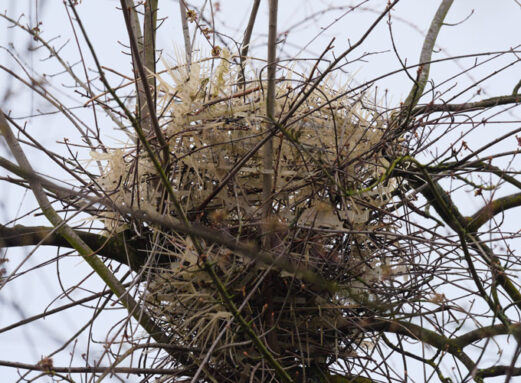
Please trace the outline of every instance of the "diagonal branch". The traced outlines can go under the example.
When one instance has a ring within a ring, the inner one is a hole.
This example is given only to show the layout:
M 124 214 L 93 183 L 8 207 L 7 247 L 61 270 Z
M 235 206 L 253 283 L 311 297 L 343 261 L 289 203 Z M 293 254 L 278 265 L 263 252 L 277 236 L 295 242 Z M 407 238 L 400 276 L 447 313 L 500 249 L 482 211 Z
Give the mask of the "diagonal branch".
M 443 0 L 438 9 L 432 21 L 429 29 L 425 37 L 420 56 L 420 65 L 418 69 L 418 76 L 404 104 L 404 105 L 410 111 L 418 102 L 423 93 L 425 87 L 429 78 L 430 64 L 435 43 L 444 20 L 454 0 Z
M 468 223 L 467 229 L 471 232 L 475 232 L 482 226 L 496 215 L 510 209 L 521 206 L 521 193 L 516 193 L 511 195 L 499 198 L 490 202 L 475 213 L 471 217 L 467 217 Z
M 256 20 L 259 7 L 260 3 L 260 0 L 254 0 L 254 1 L 246 29 L 245 30 L 243 40 L 241 45 L 240 54 L 240 69 L 238 77 L 238 82 L 240 86 L 245 86 L 245 80 L 244 69 L 245 63 L 248 53 L 250 47 L 250 43 L 254 25 Z
M 50 222 L 56 229 L 57 233 L 63 237 L 72 247 L 78 251 L 85 261 L 98 275 L 116 295 L 134 318 L 150 335 L 156 341 L 162 343 L 169 343 L 169 338 L 154 322 L 136 301 L 132 297 L 109 269 L 99 258 L 95 253 L 67 224 L 57 213 L 52 206 L 41 184 L 37 178 L 31 178 L 29 182 L 34 195 L 43 213 Z M 8 146 L 22 169 L 28 173 L 33 173 L 32 167 L 7 122 L 2 111 L 0 109 L 0 131 Z M 174 353 L 173 356 L 180 357 Z
M 468 332 L 452 340 L 460 347 L 463 348 L 475 342 L 491 337 L 499 335 L 507 335 L 512 333 L 511 329 L 518 332 L 521 330 L 521 323 L 513 323 L 510 329 L 502 324 L 493 325 L 480 328 Z

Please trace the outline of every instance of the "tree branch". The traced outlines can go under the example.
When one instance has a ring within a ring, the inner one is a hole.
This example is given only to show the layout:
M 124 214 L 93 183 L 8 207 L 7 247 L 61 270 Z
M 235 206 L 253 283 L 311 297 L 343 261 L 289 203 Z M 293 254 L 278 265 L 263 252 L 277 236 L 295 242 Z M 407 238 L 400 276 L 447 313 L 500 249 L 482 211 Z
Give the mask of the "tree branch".
M 137 239 L 129 239 L 125 238 L 125 233 L 114 234 L 108 237 L 98 234 L 75 230 L 74 231 L 96 254 L 129 266 L 132 270 L 137 271 L 145 264 L 147 257 L 145 246 L 147 242 Z M 61 235 L 57 234 L 54 228 L 42 226 L 29 226 L 17 225 L 13 227 L 7 227 L 0 224 L 0 248 L 32 246 L 50 246 L 70 248 L 74 248 L 71 244 L 64 239 Z
M 42 371 L 50 374 L 57 373 L 100 373 L 104 372 L 128 374 L 147 374 L 166 375 L 181 374 L 182 371 L 170 368 L 144 368 L 122 367 L 105 367 L 99 366 L 77 367 L 70 367 L 72 366 L 62 367 L 47 366 L 36 364 L 37 365 L 0 360 L 0 366 L 36 371 Z
M 414 109 L 422 95 L 429 78 L 430 67 L 432 60 L 432 54 L 436 40 L 445 18 L 454 0 L 443 0 L 432 20 L 428 31 L 425 37 L 420 55 L 416 79 L 407 97 L 399 111 L 395 112 L 391 117 L 390 126 L 393 134 L 400 134 L 407 128 L 410 118 L 413 114 Z
M 442 351 L 446 351 L 458 358 L 465 366 L 471 372 L 476 365 L 462 349 L 455 339 L 451 339 L 435 332 L 409 322 L 379 319 L 365 319 L 361 319 L 354 324 L 350 322 L 349 327 L 358 328 L 363 328 L 367 330 L 381 331 L 408 336 L 414 339 L 419 340 L 436 348 Z
M 432 21 L 429 29 L 425 37 L 419 60 L 420 64 L 418 71 L 418 77 L 411 90 L 404 104 L 407 110 L 411 110 L 418 102 L 423 93 L 425 87 L 429 78 L 430 64 L 435 43 L 444 20 L 454 0 L 443 0 L 438 9 Z
M 266 113 L 268 120 L 268 130 L 275 130 L 270 121 L 274 120 L 275 102 L 275 93 L 276 79 L 277 61 L 276 50 L 277 26 L 278 0 L 269 0 L 269 20 L 267 64 L 268 70 L 266 108 Z M 262 176 L 263 188 L 263 217 L 266 221 L 271 214 L 272 206 L 273 170 L 273 138 L 271 137 L 266 143 L 263 148 L 263 172 Z M 264 236 L 264 242 L 269 246 L 269 240 L 268 236 Z
M 504 365 L 498 365 L 491 367 L 477 370 L 475 376 L 478 377 L 485 378 L 501 376 L 505 375 L 510 374 L 510 376 L 521 376 L 521 367 L 513 367 L 509 365 L 508 366 Z
M 246 29 L 245 30 L 240 52 L 240 69 L 238 77 L 238 82 L 240 86 L 245 86 L 245 82 L 244 67 L 246 58 L 249 50 L 251 37 L 256 19 L 260 3 L 260 0 L 254 0 Z
M 475 232 L 483 225 L 496 215 L 505 211 L 509 209 L 521 206 L 521 192 L 520 192 L 491 201 L 486 205 L 480 209 L 470 217 L 467 217 L 468 223 L 467 230 L 471 232 Z
M 497 279 L 497 282 L 501 285 L 517 307 L 521 309 L 521 293 L 507 275 L 500 261 L 493 251 L 474 234 L 467 230 L 468 220 L 462 215 L 450 196 L 436 181 L 429 179 L 428 182 L 417 176 L 412 176 L 409 180 L 414 188 L 422 193 L 429 203 L 446 223 L 456 232 L 462 236 L 482 257 L 485 262 L 490 268 Z M 428 177 L 424 168 L 424 175 Z
M 479 110 L 487 108 L 491 108 L 502 105 L 521 103 L 521 95 L 517 94 L 515 95 L 498 96 L 478 101 L 458 104 L 429 104 L 415 107 L 412 112 L 412 115 L 416 115 L 437 112 L 466 112 L 475 110 Z
M 189 68 L 191 64 L 192 54 L 192 49 L 189 31 L 189 28 L 187 20 L 187 11 L 186 6 L 184 0 L 179 0 L 180 14 L 182 24 L 182 28 L 184 40 L 185 50 L 186 62 Z
M 106 289 L 100 292 L 81 299 L 75 300 L 73 302 L 48 310 L 47 309 L 43 312 L 39 314 L 29 317 L 7 326 L 0 329 L 0 334 L 11 330 L 18 327 L 23 326 L 34 321 L 39 319 L 46 318 L 56 313 L 61 312 L 73 307 L 81 305 L 88 302 L 102 297 L 105 295 L 111 295 L 114 293 L 110 290 Z
M 499 335 L 507 335 L 512 333 L 511 329 L 510 329 L 502 324 L 497 324 L 476 329 L 468 332 L 452 340 L 458 346 L 462 348 L 466 347 L 472 343 L 482 340 L 482 339 Z M 521 331 L 521 323 L 515 323 L 510 327 L 515 331 Z
M 94 252 L 67 224 L 57 213 L 52 206 L 40 182 L 35 178 L 31 178 L 30 182 L 31 188 L 41 210 L 45 216 L 56 229 L 57 233 L 63 237 L 70 245 L 79 252 L 85 261 L 98 275 L 103 281 L 118 297 L 129 313 L 148 333 L 153 338 L 160 343 L 169 343 L 170 339 L 161 329 L 132 297 L 109 269 L 99 258 Z M 33 173 L 32 168 L 19 143 L 10 128 L 6 120 L 2 111 L 0 109 L 0 131 L 8 146 L 22 169 L 28 173 Z M 172 356 L 180 357 L 172 352 Z M 187 357 L 183 354 L 182 358 Z
M 145 70 L 145 79 L 138 80 L 142 77 L 142 72 L 139 67 L 140 63 L 133 56 L 133 61 L 137 76 L 138 92 L 142 92 L 138 96 L 139 103 L 140 121 L 141 126 L 145 127 L 147 132 L 151 132 L 155 127 L 152 120 L 151 109 L 155 114 L 156 106 L 156 80 L 154 75 L 156 72 L 155 51 L 157 14 L 158 0 L 147 0 L 144 5 L 145 10 L 143 19 L 144 31 L 142 46 L 138 47 L 139 53 L 139 57 Z M 166 145 L 162 141 L 162 133 L 158 138 L 161 145 Z M 148 102 L 152 102 L 153 107 L 147 107 Z M 134 24 L 131 17 L 131 24 L 132 30 Z M 150 93 L 150 101 L 146 92 Z M 158 135 L 157 128 L 156 135 Z
M 125 0 L 121 0 L 121 4 L 127 30 L 133 58 L 139 74 L 139 78 L 143 85 L 143 89 L 146 101 L 146 104 L 139 106 L 145 111 L 145 105 L 148 112 L 147 116 L 150 120 L 151 130 L 145 124 L 145 131 L 148 133 L 153 130 L 163 152 L 163 163 L 167 164 L 169 160 L 169 147 L 160 128 L 155 109 L 154 96 L 151 91 L 146 70 L 153 70 L 155 65 L 154 58 L 150 59 L 150 55 L 154 56 L 153 42 L 148 41 L 148 49 L 143 52 L 147 54 L 146 60 L 141 60 L 139 49 L 137 42 L 134 37 L 134 33 L 132 29 L 132 21 L 130 12 L 125 6 Z M 156 10 L 152 9 L 152 5 L 147 2 L 149 11 L 148 16 L 151 20 L 150 21 L 152 24 L 155 17 Z M 152 68 L 146 68 L 146 63 L 152 61 L 154 63 Z M 151 31 L 148 36 L 148 40 L 154 36 L 155 31 Z M 157 6 L 157 1 L 152 1 Z M 144 112 L 140 109 L 140 114 Z

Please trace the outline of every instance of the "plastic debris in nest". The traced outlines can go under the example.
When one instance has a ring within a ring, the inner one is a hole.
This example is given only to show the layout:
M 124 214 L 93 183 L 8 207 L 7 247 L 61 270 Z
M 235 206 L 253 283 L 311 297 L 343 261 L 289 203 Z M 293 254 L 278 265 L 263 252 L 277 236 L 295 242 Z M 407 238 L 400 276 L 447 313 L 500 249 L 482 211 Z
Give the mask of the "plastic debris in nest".
M 380 111 L 361 94 L 351 97 L 347 89 L 336 89 L 326 81 L 316 88 L 282 127 L 276 127 L 266 116 L 265 81 L 252 78 L 243 89 L 237 85 L 238 69 L 231 64 L 230 54 L 224 50 L 219 63 L 213 71 L 210 61 L 201 61 L 167 71 L 169 76 L 157 76 L 159 121 L 171 154 L 168 175 L 178 199 L 189 216 L 232 240 L 252 242 L 261 247 L 263 235 L 270 235 L 270 248 L 263 249 L 275 259 L 282 257 L 342 286 L 337 292 L 321 291 L 301 281 L 296 275 L 252 260 L 215 244 L 206 244 L 205 253 L 213 263 L 237 307 L 244 306 L 243 317 L 260 331 L 265 331 L 269 315 L 278 318 L 274 333 L 279 345 L 289 355 L 326 357 L 340 349 L 352 350 L 361 339 L 348 329 L 349 319 L 367 311 L 352 296 L 360 295 L 366 303 L 371 300 L 371 286 L 382 281 L 381 269 L 393 263 L 390 249 L 384 235 L 396 229 L 384 211 L 397 184 L 388 180 L 378 181 L 390 166 L 379 150 L 385 122 Z M 256 352 L 244 334 L 231 325 L 218 342 L 217 337 L 222 328 L 231 318 L 211 280 L 199 264 L 189 238 L 178 234 L 157 231 L 159 252 L 166 253 L 173 261 L 168 267 L 152 268 L 153 276 L 145 293 L 147 304 L 178 343 L 205 351 L 217 341 L 216 355 L 245 360 Z M 160 184 L 147 156 L 133 144 L 117 155 L 124 159 L 100 177 L 100 185 L 118 185 L 110 196 L 127 204 L 175 215 L 173 207 L 166 201 Z M 284 79 L 277 83 L 275 121 L 283 119 L 311 84 L 287 68 Z M 263 219 L 263 166 L 262 151 L 253 152 L 273 129 L 277 129 L 273 135 L 273 168 L 272 211 L 269 219 Z M 227 177 L 240 160 L 250 157 L 232 177 Z M 215 364 L 224 363 L 228 358 L 215 356 Z

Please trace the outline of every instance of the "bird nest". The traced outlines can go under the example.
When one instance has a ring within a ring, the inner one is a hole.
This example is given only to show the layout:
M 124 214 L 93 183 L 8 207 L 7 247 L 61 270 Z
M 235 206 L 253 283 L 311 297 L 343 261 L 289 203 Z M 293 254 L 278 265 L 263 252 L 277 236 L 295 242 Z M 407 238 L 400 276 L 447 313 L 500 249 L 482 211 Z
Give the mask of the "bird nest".
M 308 365 L 312 360 L 324 362 L 353 354 L 363 338 L 349 320 L 369 314 L 374 308 L 376 286 L 392 275 L 392 246 L 384 240 L 385 234 L 397 230 L 384 211 L 397 185 L 383 178 L 390 165 L 381 153 L 385 122 L 379 110 L 365 95 L 334 87 L 332 78 L 313 89 L 309 81 L 286 67 L 284 79 L 276 82 L 275 113 L 271 120 L 266 114 L 266 82 L 260 79 L 247 81 L 243 87 L 237 84 L 238 73 L 229 55 L 224 51 L 217 65 L 205 60 L 168 70 L 169 75 L 157 76 L 159 120 L 171 156 L 167 174 L 179 202 L 191 221 L 217 232 L 224 242 L 248 244 L 252 254 L 239 253 L 219 243 L 203 242 L 204 255 L 211 263 L 233 301 L 251 328 L 286 367 Z M 260 356 L 248 335 L 238 326 L 209 274 L 201 267 L 200 256 L 188 236 L 151 227 L 156 241 L 152 253 L 170 257 L 169 265 L 152 265 L 150 282 L 144 292 L 147 305 L 174 342 L 204 353 L 211 348 L 213 352 L 209 364 L 216 372 L 236 374 L 238 365 L 250 365 Z M 132 145 L 95 158 L 109 161 L 106 170 L 97 182 L 118 202 L 176 216 L 172 201 L 168 200 L 150 160 L 140 145 Z M 269 134 L 273 144 L 272 169 L 263 166 L 263 152 L 259 145 Z M 266 214 L 263 177 L 271 175 L 270 208 Z M 107 229 L 116 230 L 126 226 L 109 213 L 104 216 Z M 301 270 L 316 277 L 314 284 L 295 270 Z M 303 92 L 311 92 L 302 103 Z M 287 120 L 287 113 L 293 109 L 295 113 Z M 256 254 L 265 254 L 261 262 Z M 247 158 L 239 169 L 235 166 Z

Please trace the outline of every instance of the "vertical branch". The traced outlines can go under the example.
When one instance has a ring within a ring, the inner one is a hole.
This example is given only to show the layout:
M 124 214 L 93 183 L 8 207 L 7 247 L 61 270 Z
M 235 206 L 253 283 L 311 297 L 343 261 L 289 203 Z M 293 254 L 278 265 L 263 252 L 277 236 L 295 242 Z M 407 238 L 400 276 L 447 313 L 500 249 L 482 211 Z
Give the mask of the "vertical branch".
M 246 58 L 248 54 L 252 32 L 256 19 L 260 3 L 260 0 L 254 0 L 254 4 L 253 4 L 249 19 L 248 24 L 245 30 L 240 52 L 240 68 L 238 80 L 238 84 L 243 87 L 245 86 L 245 82 L 244 67 Z
M 155 77 L 150 74 L 155 73 L 155 42 L 157 18 L 157 14 L 158 0 L 149 0 L 145 2 L 144 22 L 144 35 L 141 43 L 137 39 L 139 54 L 147 73 L 146 72 L 147 83 L 151 93 L 154 109 L 155 112 L 156 108 L 156 84 Z M 146 104 L 146 97 L 143 91 L 141 94 L 141 98 L 145 97 L 145 100 L 141 100 L 140 117 L 142 126 L 148 131 L 152 131 L 152 126 L 149 108 L 144 107 Z M 144 81 L 138 81 L 141 88 L 143 88 Z
M 142 51 L 143 39 L 143 38 L 139 22 L 139 20 L 135 7 L 134 0 L 125 0 L 125 4 L 130 12 L 131 23 L 134 36 L 134 39 L 137 41 L 140 48 L 140 52 Z
M 148 113 L 146 110 L 146 100 L 142 81 L 140 81 L 139 71 L 136 58 L 134 56 L 134 52 L 131 51 L 132 63 L 137 95 L 137 115 L 141 126 L 145 127 L 147 126 L 144 120 L 145 115 L 148 117 Z M 143 57 L 143 53 L 144 49 L 143 44 L 143 36 L 134 0 L 125 0 L 125 4 L 129 13 L 132 35 L 137 44 L 140 57 Z M 150 131 L 149 126 L 145 130 Z
M 269 22 L 268 45 L 268 79 L 267 90 L 266 111 L 269 125 L 272 130 L 271 122 L 275 120 L 274 112 L 275 110 L 275 100 L 276 68 L 277 64 L 276 59 L 277 18 L 278 0 L 269 0 Z M 273 166 L 273 140 L 271 137 L 264 146 L 263 153 L 263 218 L 266 220 L 271 213 L 272 205 Z M 269 247 L 268 238 L 265 238 Z
M 158 0 L 151 0 L 146 2 L 144 6 L 144 22 L 143 35 L 134 1 L 135 0 L 125 0 L 125 4 L 128 11 L 132 34 L 128 37 L 134 40 L 137 46 L 137 50 L 131 50 L 132 54 L 132 60 L 135 82 L 136 80 L 137 106 L 139 123 L 148 135 L 153 129 L 152 121 L 149 108 L 147 106 L 147 100 L 145 88 L 145 81 L 142 81 L 138 62 L 141 62 L 145 69 L 146 82 L 148 88 L 151 93 L 155 109 L 156 100 L 155 83 L 155 78 L 149 74 L 155 72 L 155 33 L 157 21 L 157 14 Z
M 445 18 L 454 0 L 442 0 L 442 1 L 432 21 L 426 36 L 425 37 L 420 56 L 420 66 L 419 66 L 417 79 L 412 88 L 404 104 L 407 109 L 410 110 L 417 104 L 423 92 L 429 78 L 430 64 L 434 47 L 436 40 Z
M 180 9 L 180 13 L 182 24 L 183 35 L 184 39 L 186 59 L 187 65 L 190 66 L 191 64 L 191 58 L 192 50 L 187 19 L 187 11 L 186 6 L 184 0 L 179 0 Z
M 145 99 L 144 107 L 147 107 L 151 123 L 150 124 L 152 129 L 146 129 L 146 124 L 143 128 L 139 123 L 139 130 L 143 130 L 145 133 L 149 133 L 153 129 L 156 137 L 163 152 L 163 163 L 167 164 L 169 160 L 169 148 L 161 131 L 155 109 L 152 93 L 147 79 L 146 70 L 141 59 L 137 42 L 134 38 L 134 34 L 132 30 L 132 22 L 129 10 L 125 7 L 124 0 L 121 0 L 122 9 L 129 38 L 132 55 L 135 65 L 138 69 L 140 82 L 142 82 Z M 157 9 L 157 2 L 155 2 L 156 6 Z
M 267 122 L 269 130 L 276 129 L 272 122 L 275 122 L 275 92 L 277 63 L 276 50 L 277 28 L 277 16 L 278 0 L 269 0 L 269 20 L 267 64 L 268 77 L 266 106 Z M 274 178 L 273 161 L 273 139 L 271 136 L 267 141 L 263 148 L 263 205 L 262 242 L 264 247 L 269 251 L 274 245 L 270 231 L 272 226 L 269 222 L 272 212 L 273 176 Z M 271 329 L 276 325 L 274 322 L 274 307 L 272 297 L 273 293 L 272 289 L 273 279 L 268 275 L 263 287 L 263 294 L 266 298 L 267 309 L 265 314 L 266 328 Z M 271 349 L 278 353 L 280 349 L 277 337 L 275 331 L 269 331 L 267 339 L 268 343 Z
M 140 49 L 140 54 L 142 54 L 144 66 L 150 71 L 155 73 L 155 43 L 157 20 L 158 0 L 149 0 L 145 3 L 144 26 L 143 53 Z M 150 76 L 151 80 L 155 77 Z

